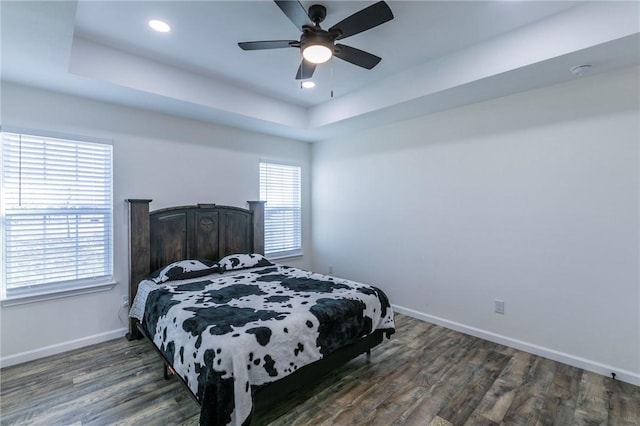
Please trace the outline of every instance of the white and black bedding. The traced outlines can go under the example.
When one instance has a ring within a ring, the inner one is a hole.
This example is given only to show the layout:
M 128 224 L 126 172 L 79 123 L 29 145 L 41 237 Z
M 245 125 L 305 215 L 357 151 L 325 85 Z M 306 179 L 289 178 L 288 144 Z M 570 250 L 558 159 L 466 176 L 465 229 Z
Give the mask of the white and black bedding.
M 393 313 L 386 295 L 376 287 L 271 263 L 259 254 L 229 256 L 216 263 L 205 261 L 183 261 L 168 266 L 140 284 L 130 315 L 139 320 L 145 332 L 194 394 L 201 406 L 200 424 L 245 424 L 249 422 L 252 409 L 251 387 L 276 381 L 315 361 L 378 330 L 385 330 L 388 336 L 394 332 Z

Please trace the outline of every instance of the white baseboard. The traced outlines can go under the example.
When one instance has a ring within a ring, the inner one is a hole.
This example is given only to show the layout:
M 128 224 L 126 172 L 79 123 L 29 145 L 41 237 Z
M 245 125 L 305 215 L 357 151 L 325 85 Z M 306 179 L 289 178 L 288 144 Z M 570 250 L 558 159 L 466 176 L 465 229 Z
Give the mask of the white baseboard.
M 392 305 L 394 311 L 431 323 L 435 324 L 490 341 L 496 343 L 511 347 L 599 374 L 610 378 L 613 371 L 616 375 L 616 379 L 629 383 L 640 386 L 640 374 L 618 368 L 540 346 L 448 320 L 397 305 Z M 107 332 L 53 345 L 0 358 L 0 367 L 3 368 L 52 355 L 122 337 L 127 333 L 126 327 Z
M 125 336 L 127 329 L 122 328 L 82 338 L 44 347 L 0 358 L 0 368 L 8 367 L 48 356 L 54 355 L 71 350 L 111 340 Z
M 610 378 L 612 372 L 616 374 L 616 380 L 618 380 L 640 386 L 640 374 L 618 368 L 547 348 L 480 329 L 424 313 L 411 309 L 396 305 L 391 305 L 395 312 L 403 314 L 431 323 L 435 324 L 496 343 L 504 345 L 553 360 L 602 375 Z

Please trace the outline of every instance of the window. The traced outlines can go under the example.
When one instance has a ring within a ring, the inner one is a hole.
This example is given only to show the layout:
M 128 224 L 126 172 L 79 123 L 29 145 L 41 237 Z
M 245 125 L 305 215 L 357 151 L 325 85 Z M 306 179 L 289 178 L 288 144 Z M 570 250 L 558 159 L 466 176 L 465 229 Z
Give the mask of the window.
M 260 199 L 266 201 L 265 210 L 265 254 L 273 258 L 290 256 L 302 254 L 301 235 L 301 168 L 297 166 L 260 162 Z
M 21 298 L 95 287 L 111 283 L 113 266 L 112 243 L 112 146 L 107 144 L 3 132 L 1 153 L 2 203 L 2 299 Z

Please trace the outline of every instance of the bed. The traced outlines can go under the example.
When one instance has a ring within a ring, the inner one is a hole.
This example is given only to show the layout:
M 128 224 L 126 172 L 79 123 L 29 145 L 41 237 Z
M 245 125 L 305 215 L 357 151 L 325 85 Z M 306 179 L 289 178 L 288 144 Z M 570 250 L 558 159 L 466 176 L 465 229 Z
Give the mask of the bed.
M 310 383 L 337 366 L 373 348 L 394 332 L 393 313 L 386 295 L 378 288 L 357 282 L 319 274 L 275 263 L 264 257 L 264 202 L 249 202 L 249 209 L 209 204 L 176 207 L 149 212 L 150 200 L 127 200 L 129 205 L 130 294 L 131 306 L 128 339 L 147 338 L 169 368 L 182 382 L 201 408 L 200 421 L 201 425 L 250 424 L 254 409 L 265 410 L 304 384 Z

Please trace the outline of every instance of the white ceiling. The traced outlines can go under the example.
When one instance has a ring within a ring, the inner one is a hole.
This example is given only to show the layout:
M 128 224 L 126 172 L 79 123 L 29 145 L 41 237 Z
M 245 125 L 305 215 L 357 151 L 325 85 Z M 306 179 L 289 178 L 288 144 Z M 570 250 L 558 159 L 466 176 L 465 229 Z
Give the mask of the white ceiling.
M 88 1 L 70 2 L 3 1 L 0 7 L 2 18 L 2 80 L 269 133 L 311 141 L 371 126 L 573 79 L 570 67 L 586 63 L 593 64 L 591 74 L 640 64 L 640 3 L 636 2 L 512 1 L 387 1 L 396 18 L 380 26 L 341 41 L 384 58 L 374 70 L 366 70 L 336 59 L 317 67 L 314 77 L 316 88 L 302 90 L 294 77 L 301 58 L 298 48 L 243 52 L 236 43 L 245 41 L 299 38 L 299 31 L 272 1 Z M 326 28 L 374 2 L 370 1 L 303 1 L 305 7 L 318 3 L 326 6 L 328 13 L 321 27 Z M 145 23 L 152 18 L 164 20 L 172 25 L 172 32 L 163 35 L 150 30 Z

